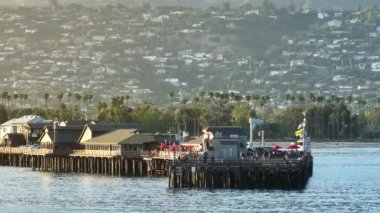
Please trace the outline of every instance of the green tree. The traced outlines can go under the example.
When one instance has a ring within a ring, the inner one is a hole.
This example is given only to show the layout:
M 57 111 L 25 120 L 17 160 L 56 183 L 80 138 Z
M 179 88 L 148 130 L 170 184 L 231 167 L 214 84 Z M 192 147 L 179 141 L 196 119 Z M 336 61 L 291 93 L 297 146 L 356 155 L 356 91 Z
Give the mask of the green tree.
M 0 106 L 0 123 L 4 123 L 4 122 L 8 121 L 8 114 L 6 109 L 2 103 Z
M 17 102 L 20 96 L 19 97 L 19 93 L 18 95 L 17 93 L 13 95 L 14 105 L 17 106 Z M 21 105 L 18 106 L 21 107 Z

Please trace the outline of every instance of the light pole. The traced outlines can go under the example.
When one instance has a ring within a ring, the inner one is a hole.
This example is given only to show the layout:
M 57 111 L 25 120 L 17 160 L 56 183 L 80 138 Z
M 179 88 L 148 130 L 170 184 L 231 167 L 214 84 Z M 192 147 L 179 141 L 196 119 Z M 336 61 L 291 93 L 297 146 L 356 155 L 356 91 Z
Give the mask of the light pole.
M 56 139 L 56 123 L 54 120 L 53 125 L 53 143 L 55 143 Z
M 266 146 L 265 145 L 264 140 L 264 130 L 261 130 L 259 133 L 259 137 L 260 135 L 262 140 L 261 143 L 262 147 Z

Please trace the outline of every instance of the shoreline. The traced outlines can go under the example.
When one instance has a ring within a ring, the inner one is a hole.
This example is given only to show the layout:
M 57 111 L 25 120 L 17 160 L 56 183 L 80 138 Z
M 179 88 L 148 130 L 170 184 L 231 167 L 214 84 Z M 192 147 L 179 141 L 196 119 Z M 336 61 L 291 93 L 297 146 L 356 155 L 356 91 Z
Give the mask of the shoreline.
M 361 141 L 353 142 L 313 142 L 312 140 L 311 145 L 311 149 L 316 148 L 380 148 L 380 142 L 359 142 Z M 292 142 L 274 141 L 266 141 L 264 146 L 268 146 L 279 145 L 283 147 L 287 147 Z M 254 146 L 260 146 L 262 142 L 253 142 Z

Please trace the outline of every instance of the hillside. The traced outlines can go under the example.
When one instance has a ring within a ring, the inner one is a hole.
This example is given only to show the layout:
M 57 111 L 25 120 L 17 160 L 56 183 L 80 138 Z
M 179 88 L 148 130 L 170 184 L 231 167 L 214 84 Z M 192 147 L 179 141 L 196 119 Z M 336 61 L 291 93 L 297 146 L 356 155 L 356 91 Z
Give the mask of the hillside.
M 169 103 L 168 91 L 175 91 L 177 100 L 188 99 L 201 91 L 217 91 L 238 93 L 242 95 L 258 93 L 272 96 L 272 104 L 283 104 L 278 101 L 287 94 L 302 94 L 306 95 L 310 92 L 327 95 L 345 95 L 352 94 L 357 97 L 377 98 L 380 81 L 380 50 L 378 45 L 380 29 L 380 11 L 375 7 L 368 9 L 341 12 L 274 9 L 271 5 L 254 7 L 233 7 L 226 5 L 202 10 L 180 7 L 128 7 L 120 5 L 88 8 L 78 4 L 68 4 L 57 7 L 1 7 L 0 12 L 0 40 L 0 90 L 12 92 L 10 94 L 28 93 L 31 101 L 40 102 L 42 95 L 47 92 L 57 94 L 61 92 L 74 93 L 93 94 L 96 100 L 108 99 L 113 96 L 129 94 L 132 102 L 147 101 L 158 104 Z
M 75 3 L 94 7 L 99 6 L 103 6 L 107 4 L 122 4 L 135 7 L 144 4 L 149 4 L 153 6 L 173 6 L 177 5 L 196 8 L 207 8 L 213 6 L 218 6 L 223 3 L 228 2 L 234 6 L 238 6 L 248 2 L 255 6 L 261 5 L 264 0 L 236 0 L 232 1 L 220 0 L 108 0 L 104 1 L 100 0 L 49 0 L 51 1 L 43 0 L 20 0 L 16 1 L 12 0 L 0 0 L 0 6 L 21 6 L 19 5 L 28 6 L 46 6 L 58 3 L 63 5 L 67 5 Z M 364 8 L 380 4 L 380 0 L 268 0 L 278 8 L 287 7 L 293 3 L 298 8 L 306 8 L 314 10 L 353 10 L 358 8 L 359 6 Z

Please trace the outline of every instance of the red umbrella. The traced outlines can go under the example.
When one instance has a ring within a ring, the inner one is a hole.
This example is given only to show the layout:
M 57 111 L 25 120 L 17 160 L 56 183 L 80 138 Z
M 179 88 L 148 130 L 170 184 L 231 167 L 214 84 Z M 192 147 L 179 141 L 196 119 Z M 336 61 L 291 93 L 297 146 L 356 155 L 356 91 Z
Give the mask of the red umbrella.
M 296 149 L 301 148 L 299 146 L 295 145 L 291 145 L 286 148 L 288 149 Z
M 180 145 L 181 150 L 182 149 L 185 148 L 185 145 Z
M 276 146 L 272 146 L 272 150 L 277 150 L 283 147 L 279 146 L 280 145 L 274 145 Z
M 163 149 L 168 148 L 168 145 L 164 144 L 160 144 L 160 149 Z
M 173 145 L 171 149 L 171 151 L 176 152 L 177 150 L 177 146 L 175 145 Z

